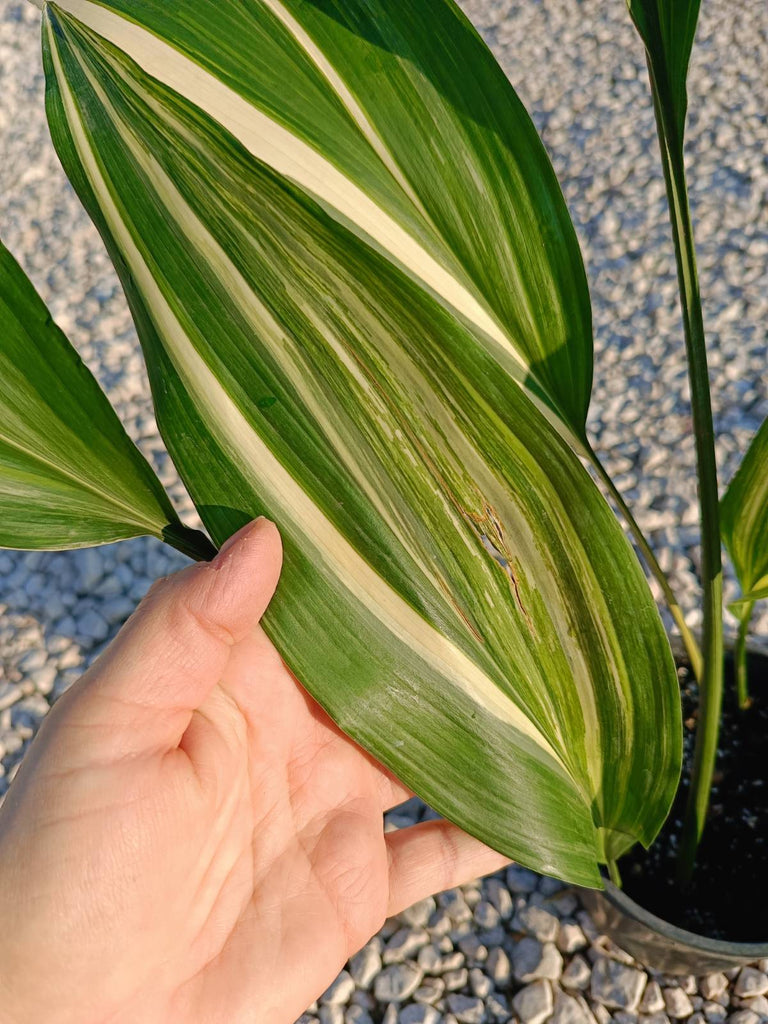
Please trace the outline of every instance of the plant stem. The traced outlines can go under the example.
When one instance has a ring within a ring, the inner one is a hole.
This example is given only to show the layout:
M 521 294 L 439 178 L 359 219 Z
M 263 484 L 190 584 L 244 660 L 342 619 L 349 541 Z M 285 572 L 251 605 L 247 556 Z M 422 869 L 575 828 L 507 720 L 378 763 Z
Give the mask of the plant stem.
M 589 458 L 597 474 L 609 492 L 624 518 L 650 571 L 659 584 L 671 614 L 678 628 L 696 679 L 701 679 L 703 668 L 703 660 L 700 648 L 685 620 L 683 613 L 675 594 L 653 551 L 624 499 L 596 453 L 589 446 Z
M 613 859 L 609 859 L 607 864 L 610 878 L 613 884 L 620 889 L 622 888 L 622 881 L 617 862 Z
M 162 540 L 177 550 L 196 561 L 211 561 L 217 554 L 216 548 L 205 534 L 177 522 L 166 526 L 162 533 Z
M 749 708 L 751 702 L 749 698 L 746 641 L 755 602 L 750 602 L 743 607 L 741 614 L 739 628 L 734 650 L 734 660 L 738 702 L 741 709 Z
M 682 138 L 670 102 L 662 100 L 651 71 L 652 92 L 675 246 L 687 355 L 698 472 L 698 486 L 701 528 L 701 568 L 703 595 L 703 672 L 699 681 L 699 713 L 689 795 L 684 819 L 678 863 L 678 876 L 681 881 L 687 881 L 692 873 L 698 844 L 705 824 L 717 752 L 723 689 L 723 647 L 722 566 L 718 490 L 713 421 L 704 327 L 684 163 Z

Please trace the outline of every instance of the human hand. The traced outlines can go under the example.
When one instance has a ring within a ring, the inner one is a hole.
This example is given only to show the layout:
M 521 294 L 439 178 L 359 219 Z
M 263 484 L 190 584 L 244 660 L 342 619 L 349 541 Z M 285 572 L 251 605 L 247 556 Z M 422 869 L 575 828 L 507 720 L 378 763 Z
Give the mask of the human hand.
M 52 709 L 25 758 L 0 810 L 0 1021 L 16 1024 L 246 1024 L 291 1024 L 388 917 L 426 895 L 502 866 L 504 859 L 447 822 L 434 821 L 384 835 L 382 812 L 409 795 L 403 786 L 341 732 L 295 680 L 258 624 L 277 584 L 282 557 L 275 525 L 259 519 L 236 534 L 213 562 L 190 567 L 156 585 L 112 645 Z

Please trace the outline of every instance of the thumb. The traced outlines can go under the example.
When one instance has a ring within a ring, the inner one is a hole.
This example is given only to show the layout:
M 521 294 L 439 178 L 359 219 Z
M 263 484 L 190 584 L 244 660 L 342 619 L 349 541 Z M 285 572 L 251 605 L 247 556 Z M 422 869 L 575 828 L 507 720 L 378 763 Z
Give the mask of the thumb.
M 194 712 L 221 678 L 233 647 L 255 630 L 277 586 L 282 560 L 280 537 L 276 525 L 260 517 L 231 537 L 211 563 L 199 563 L 156 583 L 105 653 L 62 699 L 70 698 L 70 723 L 81 724 L 91 758 L 95 742 L 102 749 L 108 745 L 110 758 L 171 749 L 178 744 Z

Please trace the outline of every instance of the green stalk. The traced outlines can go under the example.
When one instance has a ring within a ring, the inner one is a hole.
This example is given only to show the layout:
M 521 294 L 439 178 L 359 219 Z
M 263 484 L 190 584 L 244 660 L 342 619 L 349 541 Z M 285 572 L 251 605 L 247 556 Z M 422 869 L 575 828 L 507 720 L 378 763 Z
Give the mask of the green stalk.
M 703 671 L 699 681 L 699 714 L 689 795 L 684 819 L 678 863 L 678 875 L 681 881 L 689 879 L 693 870 L 698 845 L 705 825 L 717 752 L 723 691 L 723 644 L 722 567 L 717 474 L 707 355 L 694 243 L 685 172 L 682 140 L 669 99 L 665 103 L 659 93 L 651 70 L 651 83 L 675 248 L 687 354 L 698 471 L 698 486 L 702 543 L 701 562 L 703 597 Z
M 671 614 L 678 628 L 696 680 L 701 680 L 703 671 L 703 660 L 701 649 L 686 622 L 681 608 L 674 592 L 651 547 L 627 504 L 604 466 L 592 448 L 588 445 L 588 456 L 598 476 L 605 486 L 625 520 L 646 563 L 647 567 L 659 584 Z
M 734 661 L 738 701 L 740 709 L 746 709 L 751 705 L 748 688 L 748 680 L 746 642 L 755 602 L 753 601 L 746 604 L 741 611 L 739 628 L 734 650 Z
M 163 530 L 162 540 L 177 550 L 196 561 L 210 561 L 216 556 L 217 550 L 207 536 L 200 531 L 188 527 L 179 522 L 167 525 Z

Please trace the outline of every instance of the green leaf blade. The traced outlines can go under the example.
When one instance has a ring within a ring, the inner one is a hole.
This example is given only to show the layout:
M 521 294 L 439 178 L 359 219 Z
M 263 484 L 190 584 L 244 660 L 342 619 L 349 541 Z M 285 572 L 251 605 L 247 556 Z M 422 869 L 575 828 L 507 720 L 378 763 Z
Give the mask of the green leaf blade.
M 254 154 L 199 107 L 171 91 L 86 27 L 50 8 L 45 34 L 50 126 L 65 167 L 120 266 L 147 359 L 161 432 L 205 523 L 218 543 L 255 514 L 268 514 L 282 529 L 286 555 L 281 589 L 264 626 L 305 686 L 344 729 L 443 813 L 510 856 L 571 881 L 599 886 L 598 862 L 623 836 L 650 842 L 667 812 L 678 779 L 681 738 L 679 698 L 669 646 L 645 580 L 621 531 L 588 475 L 542 410 L 519 385 L 481 328 L 362 231 L 340 219 L 319 196 Z
M 409 274 L 482 329 L 484 343 L 556 416 L 575 445 L 583 439 L 592 381 L 592 322 L 586 277 L 576 237 L 548 157 L 524 108 L 479 36 L 450 0 L 427 0 L 403 19 L 388 0 L 363 5 L 266 0 L 249 5 L 223 0 L 212 14 L 210 3 L 186 5 L 183 20 L 159 0 L 99 4 L 83 0 L 66 0 L 57 7 L 68 10 L 134 56 L 155 77 L 180 90 L 236 135 L 252 154 L 299 183 L 333 216 L 398 262 Z M 424 124 L 430 129 L 430 148 L 424 147 Z M 460 140 L 462 160 L 455 160 L 456 140 Z
M 158 479 L 126 434 L 103 392 L 60 329 L 54 324 L 42 300 L 10 252 L 0 242 L 0 376 L 4 382 L 0 396 L 0 547 L 35 549 L 57 549 L 101 544 L 144 534 L 161 535 L 163 528 L 177 519 Z
M 670 144 L 682 154 L 682 150 L 688 101 L 687 92 L 687 74 L 702 0 L 627 0 L 630 13 L 647 50 L 650 70 L 655 89 L 662 101 Z
M 768 581 L 768 418 L 761 426 L 752 441 L 737 472 L 727 489 L 721 503 L 721 530 L 724 543 L 731 558 L 746 601 L 752 591 L 758 591 L 757 597 L 750 597 L 751 600 L 759 599 Z

